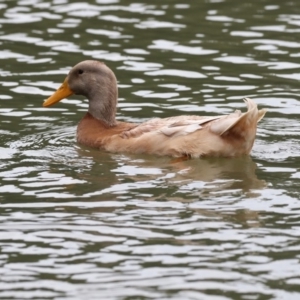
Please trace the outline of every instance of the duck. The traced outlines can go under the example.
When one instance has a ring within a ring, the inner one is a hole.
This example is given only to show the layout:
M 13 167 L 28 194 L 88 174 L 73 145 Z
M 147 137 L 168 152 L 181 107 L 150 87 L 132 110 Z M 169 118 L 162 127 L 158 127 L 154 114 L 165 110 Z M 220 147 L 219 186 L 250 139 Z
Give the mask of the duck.
M 143 123 L 134 123 L 118 121 L 116 117 L 118 98 L 118 89 L 116 75 L 105 63 L 94 60 L 85 60 L 75 65 L 70 71 L 61 85 L 49 98 L 44 101 L 43 106 L 48 107 L 74 94 L 85 96 L 88 100 L 88 110 L 78 124 L 77 129 L 77 142 L 82 145 L 114 153 L 147 154 L 160 156 L 197 158 L 206 157 L 233 157 L 250 154 L 256 136 L 257 124 L 265 115 L 266 109 L 258 110 L 256 103 L 250 98 L 244 98 L 248 110 L 244 112 L 237 110 L 227 115 L 208 116 L 188 115 L 182 115 L 165 118 L 153 118 Z

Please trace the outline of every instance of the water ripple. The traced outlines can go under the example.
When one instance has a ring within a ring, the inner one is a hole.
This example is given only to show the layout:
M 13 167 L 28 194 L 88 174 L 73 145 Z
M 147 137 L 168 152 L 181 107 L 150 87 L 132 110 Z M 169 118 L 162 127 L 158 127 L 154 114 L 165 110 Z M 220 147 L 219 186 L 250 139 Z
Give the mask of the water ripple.
M 296 3 L 278 1 L 249 3 L 233 1 L 163 2 L 131 3 L 125 0 L 55 1 L 17 1 L 0 2 L 1 85 L 0 106 L 1 124 L 0 167 L 0 299 L 172 299 L 299 299 L 299 290 L 299 147 L 299 44 L 297 37 L 300 17 Z M 185 161 L 174 161 L 167 157 L 154 157 L 145 155 L 113 154 L 80 146 L 76 142 L 76 125 L 87 109 L 87 101 L 76 95 L 49 109 L 42 108 L 43 100 L 58 87 L 74 64 L 85 59 L 101 59 L 115 71 L 119 86 L 119 106 L 117 117 L 120 121 L 142 122 L 152 117 L 166 117 L 183 114 L 213 115 L 230 113 L 237 109 L 245 110 L 244 97 L 254 98 L 259 107 L 268 109 L 267 115 L 260 123 L 251 157 L 228 159 L 204 159 Z

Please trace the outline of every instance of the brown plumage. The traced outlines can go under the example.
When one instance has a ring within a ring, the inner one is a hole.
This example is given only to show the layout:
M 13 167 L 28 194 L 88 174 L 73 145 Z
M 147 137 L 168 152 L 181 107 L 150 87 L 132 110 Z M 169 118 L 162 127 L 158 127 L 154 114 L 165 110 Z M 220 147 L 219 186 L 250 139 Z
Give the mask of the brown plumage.
M 49 106 L 73 94 L 84 95 L 89 101 L 89 107 L 88 112 L 78 124 L 77 133 L 77 140 L 80 144 L 113 152 L 145 153 L 159 155 L 166 155 L 176 157 L 189 156 L 187 157 L 220 156 L 229 157 L 249 154 L 253 146 L 256 134 L 257 123 L 265 114 L 266 110 L 258 110 L 256 104 L 249 98 L 244 99 L 249 110 L 243 114 L 239 111 L 223 116 L 179 116 L 161 119 L 155 118 L 141 124 L 119 122 L 115 118 L 118 96 L 117 82 L 114 73 L 102 62 L 87 60 L 79 63 L 72 68 L 61 87 L 50 97 L 44 102 L 43 106 Z

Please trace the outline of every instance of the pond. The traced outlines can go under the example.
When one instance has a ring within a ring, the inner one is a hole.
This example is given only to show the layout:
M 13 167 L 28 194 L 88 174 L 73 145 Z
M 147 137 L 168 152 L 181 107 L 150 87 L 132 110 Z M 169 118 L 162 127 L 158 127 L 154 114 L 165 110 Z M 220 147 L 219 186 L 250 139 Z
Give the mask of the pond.
M 163 1 L 96 0 L 92 1 L 51 0 L 1 0 L 0 5 L 0 131 L 1 135 L 0 152 L 0 299 L 174 299 L 235 300 L 300 299 L 300 207 L 299 196 L 300 170 L 300 88 L 299 84 L 300 74 L 300 8 L 297 1 L 268 0 L 245 2 L 235 0 Z M 152 118 L 194 114 L 207 116 L 229 114 L 237 109 L 245 111 L 244 97 L 252 97 L 259 107 L 269 110 L 258 126 L 257 137 L 250 156 L 235 158 L 205 158 L 174 162 L 170 157 L 108 153 L 76 144 L 76 126 L 89 107 L 85 97 L 74 95 L 49 108 L 42 107 L 43 102 L 61 83 L 72 66 L 85 59 L 101 60 L 116 73 L 119 89 L 118 120 L 139 123 Z

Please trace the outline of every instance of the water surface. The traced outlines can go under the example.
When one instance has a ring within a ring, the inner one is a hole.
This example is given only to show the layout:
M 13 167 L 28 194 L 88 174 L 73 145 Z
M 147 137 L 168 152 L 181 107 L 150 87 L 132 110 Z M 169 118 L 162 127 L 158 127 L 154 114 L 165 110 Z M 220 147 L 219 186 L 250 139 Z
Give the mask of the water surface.
M 299 214 L 300 208 L 298 187 L 300 178 L 299 145 L 299 105 L 300 9 L 296 1 L 267 0 L 244 3 L 235 0 L 193 1 L 186 3 L 177 0 L 160 3 L 154 0 L 135 2 L 123 0 L 69 1 L 20 0 L 16 1 L 0 1 L 0 131 L 1 135 L 0 152 L 0 299 L 203 299 L 208 300 L 243 299 L 300 299 Z M 73 65 L 86 58 L 104 61 L 115 73 L 118 79 L 120 96 L 117 117 L 121 121 L 142 122 L 151 118 L 187 114 L 209 115 L 230 113 L 236 109 L 245 110 L 244 97 L 254 98 L 260 108 L 268 108 L 268 113 L 260 124 L 251 157 L 228 159 L 201 159 L 174 163 L 170 158 L 145 155 L 111 154 L 77 145 L 75 138 L 76 125 L 87 109 L 87 100 L 80 96 L 73 96 L 50 108 L 42 108 L 43 100 L 57 88 Z

